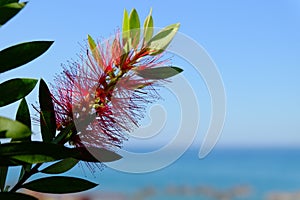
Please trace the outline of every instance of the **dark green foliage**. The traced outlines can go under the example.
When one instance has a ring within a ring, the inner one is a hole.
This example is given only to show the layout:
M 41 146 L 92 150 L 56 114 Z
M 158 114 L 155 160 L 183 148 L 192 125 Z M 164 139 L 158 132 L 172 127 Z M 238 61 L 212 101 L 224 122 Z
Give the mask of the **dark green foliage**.
M 15 78 L 17 79 L 12 79 L 4 82 L 0 84 L 0 94 L 1 92 L 0 101 L 0 107 L 5 106 L 14 102 L 25 97 L 26 96 L 33 90 L 37 82 L 37 80 L 35 79 L 19 78 Z
M 33 190 L 39 192 L 50 193 L 61 194 L 79 192 L 87 190 L 96 187 L 98 184 L 93 183 L 89 181 L 82 179 L 73 177 L 59 176 L 56 176 L 52 177 L 48 177 L 35 180 L 32 181 L 24 184 L 22 187 L 28 189 Z
M 27 2 L 17 3 L 19 1 L 9 0 L 5 0 L 0 2 L 0 26 L 3 25 L 12 18 L 21 10 L 25 7 L 26 3 Z
M 0 192 L 0 199 L 3 200 L 38 200 L 38 199 L 32 196 L 21 193 L 16 193 L 4 192 Z
M 9 47 L 1 51 L 0 52 L 0 73 L 19 67 L 35 59 L 41 55 L 49 49 L 49 48 L 53 43 L 53 41 L 33 41 L 31 42 L 21 43 L 14 46 Z
M 43 79 L 41 79 L 39 87 L 39 93 L 40 113 L 40 124 L 42 137 L 44 142 L 48 142 L 52 141 L 55 136 L 56 132 L 56 122 L 54 108 L 50 91 L 47 85 Z
M 178 74 L 182 72 L 183 70 L 177 67 L 164 66 L 166 67 L 149 68 L 142 70 L 137 70 L 137 75 L 138 75 L 144 78 L 151 79 L 164 79 L 169 78 Z

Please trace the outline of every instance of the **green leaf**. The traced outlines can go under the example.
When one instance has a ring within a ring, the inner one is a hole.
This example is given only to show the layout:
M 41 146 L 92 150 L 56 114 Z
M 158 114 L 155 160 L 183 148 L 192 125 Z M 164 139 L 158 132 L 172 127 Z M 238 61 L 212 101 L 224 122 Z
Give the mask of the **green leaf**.
M 3 167 L 14 166 L 18 166 L 23 165 L 28 163 L 21 162 L 23 161 L 14 160 L 10 158 L 6 157 L 2 157 L 0 160 L 0 166 Z
M 45 155 L 44 155 L 36 153 L 37 154 L 24 155 L 20 155 L 12 156 L 11 158 L 14 160 L 25 162 L 31 164 L 42 163 L 54 161 L 59 159 L 58 158 L 54 156 L 50 155 L 51 156 Z
M 89 34 L 88 37 L 88 41 L 89 47 L 92 53 L 92 55 L 97 63 L 100 67 L 103 67 L 103 63 L 102 62 L 100 53 L 97 47 L 97 45 L 94 40 Z
M 38 199 L 32 196 L 26 194 L 20 193 L 3 192 L 2 192 L 0 194 L 0 199 L 7 200 L 38 200 Z
M 20 1 L 18 0 L 0 0 L 0 7 L 1 7 L 8 4 L 13 3 L 17 3 Z
M 41 178 L 24 184 L 22 187 L 27 189 L 39 192 L 48 193 L 62 194 L 69 193 L 81 192 L 82 191 L 88 190 L 97 186 L 98 184 L 93 183 L 89 181 L 82 179 L 73 177 L 59 176 L 53 176 L 55 177 L 51 177 Z
M 75 126 L 74 122 L 70 123 L 59 132 L 53 140 L 52 143 L 58 144 L 59 143 L 63 144 L 64 143 L 68 141 L 69 141 L 69 140 L 73 133 L 77 132 Z
M 29 109 L 26 101 L 25 98 L 23 98 L 18 108 L 16 116 L 16 120 L 24 124 L 30 129 L 31 129 L 31 119 Z M 32 165 L 30 164 L 24 164 L 21 169 L 19 177 L 19 181 L 22 178 L 25 173 L 25 171 L 29 171 L 31 169 Z M 29 137 L 25 137 L 23 138 L 17 140 L 19 141 L 31 141 L 31 136 L 27 136 Z M 12 139 L 12 141 L 16 141 L 16 139 Z
M 22 123 L 28 127 L 31 131 L 31 119 L 28 106 L 26 101 L 25 98 L 23 98 L 20 103 L 18 108 L 16 116 L 16 120 Z M 31 134 L 30 136 L 19 139 L 12 139 L 12 141 L 31 141 Z
M 52 96 L 50 92 L 48 87 L 43 79 L 40 80 L 39 90 L 39 94 L 40 112 L 40 126 L 41 130 L 42 138 L 44 142 L 48 142 L 52 141 L 56 134 L 56 121 L 54 108 L 52 100 Z
M 91 36 L 89 34 L 88 37 L 89 48 L 93 51 L 97 46 L 95 42 Z
M 0 166 L 0 191 L 3 192 L 5 187 L 6 180 L 8 169 L 8 167 L 4 166 Z
M 37 80 L 36 79 L 16 78 L 17 79 L 12 79 L 4 82 L 0 84 L 0 94 L 1 92 L 0 101 L 0 107 L 5 106 L 14 102 L 18 100 L 23 98 L 31 92 L 35 86 L 37 82 Z
M 108 162 L 120 159 L 122 157 L 115 153 L 105 149 L 97 148 L 93 147 L 88 149 L 82 147 L 80 148 L 69 148 L 62 145 L 51 143 L 40 142 L 36 141 L 30 142 L 6 143 L 0 145 L 0 166 L 6 166 L 23 165 L 27 163 L 32 164 L 41 163 L 59 160 L 69 158 L 76 158 L 74 159 L 90 162 Z
M 0 52 L 0 73 L 19 67 L 33 60 L 41 55 L 46 51 L 50 48 L 49 47 L 53 44 L 53 41 L 33 41 L 31 42 L 21 43 L 14 46 L 9 47 L 1 51 Z
M 24 124 L 31 129 L 31 119 L 29 111 L 28 105 L 25 98 L 23 98 L 20 103 L 18 108 L 16 116 L 16 120 Z
M 128 13 L 126 9 L 124 9 L 123 19 L 122 30 L 122 34 L 123 42 L 126 43 L 128 39 L 129 37 L 130 39 L 130 34 L 129 29 L 130 31 L 129 24 L 129 20 Z
M 0 26 L 3 25 L 12 18 L 21 10 L 25 7 L 26 3 L 27 2 L 23 2 L 21 3 L 11 3 L 4 5 L 0 6 Z M 2 4 L 1 2 L 0 4 Z
M 152 16 L 152 9 L 151 9 L 149 14 L 146 18 L 144 22 L 144 42 L 146 43 L 152 38 L 153 34 L 153 28 L 154 24 Z
M 93 147 L 83 148 L 84 147 L 81 147 L 72 149 L 73 151 L 73 157 L 78 159 L 81 160 L 89 162 L 110 162 L 118 160 L 122 158 L 123 157 L 114 152 L 106 149 Z
M 66 146 L 50 143 L 41 142 L 35 141 L 30 142 L 25 142 L 5 143 L 0 145 L 0 153 L 1 161 L 6 158 L 6 162 L 2 162 L 2 166 L 6 164 L 18 164 L 20 160 L 22 164 L 27 163 L 33 164 L 54 161 L 63 159 L 74 156 L 72 149 L 65 147 Z
M 135 48 L 138 46 L 140 39 L 140 22 L 138 14 L 136 10 L 134 9 L 133 9 L 130 14 L 129 19 L 129 25 L 130 33 L 131 43 L 134 49 Z
M 58 174 L 66 172 L 74 167 L 79 161 L 79 160 L 72 158 L 68 158 L 64 159 L 40 171 L 43 173 L 50 174 Z
M 149 68 L 141 70 L 136 70 L 137 75 L 143 77 L 143 78 L 152 79 L 164 79 L 169 78 L 178 74 L 182 72 L 183 71 L 181 68 L 175 67 L 163 66 L 165 67 Z
M 173 24 L 166 27 L 160 31 L 152 38 L 150 40 L 148 43 L 148 48 L 150 49 L 151 53 L 150 55 L 156 55 L 162 53 L 168 46 L 169 45 L 176 34 L 180 26 L 180 25 L 178 22 L 177 24 Z
M 29 128 L 25 125 L 18 121 L 12 120 L 4 117 L 0 117 L 0 138 L 11 138 L 18 139 L 27 137 L 31 135 L 31 132 Z M 5 144 L 1 144 L 1 146 L 3 145 Z

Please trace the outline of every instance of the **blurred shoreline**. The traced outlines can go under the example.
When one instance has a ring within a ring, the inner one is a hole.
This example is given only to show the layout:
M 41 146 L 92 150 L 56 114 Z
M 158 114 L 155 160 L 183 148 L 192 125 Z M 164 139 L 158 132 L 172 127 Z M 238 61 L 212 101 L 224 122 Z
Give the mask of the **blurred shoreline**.
M 201 199 L 220 200 L 241 200 L 246 197 L 250 197 L 253 190 L 250 186 L 238 186 L 226 189 L 227 190 L 219 190 L 213 187 L 207 186 L 199 186 L 195 187 L 183 186 L 169 186 L 163 189 L 162 190 L 151 186 L 141 189 L 135 193 L 131 194 L 127 194 L 120 192 L 107 192 L 103 191 L 85 192 L 87 194 L 66 194 L 62 195 L 46 194 L 39 193 L 26 190 L 25 193 L 32 195 L 36 197 L 40 200 L 144 200 L 151 199 L 162 200 L 167 198 L 170 199 L 193 199 L 197 200 Z M 300 199 L 300 188 L 299 191 L 293 191 L 289 192 L 285 191 L 275 191 L 267 192 L 260 200 L 296 200 Z
M 61 195 L 43 194 L 26 190 L 26 193 L 32 195 L 36 197 L 40 200 L 103 200 L 135 200 L 158 199 L 165 199 L 166 197 L 179 198 L 186 198 L 184 197 L 200 199 L 201 198 L 206 199 L 208 198 L 218 200 L 228 200 L 250 196 L 252 190 L 250 186 L 238 186 L 234 187 L 224 190 L 220 190 L 210 186 L 198 186 L 194 187 L 190 186 L 177 186 L 171 185 L 165 188 L 158 188 L 153 186 L 149 186 L 141 189 L 136 192 L 132 193 L 112 192 L 98 191 L 90 192 L 86 194 L 71 194 Z

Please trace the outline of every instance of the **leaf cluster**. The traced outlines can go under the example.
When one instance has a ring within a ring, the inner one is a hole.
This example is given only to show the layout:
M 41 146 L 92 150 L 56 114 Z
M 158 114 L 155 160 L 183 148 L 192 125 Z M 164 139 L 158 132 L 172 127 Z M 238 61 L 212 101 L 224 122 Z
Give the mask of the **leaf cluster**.
M 80 160 L 88 162 L 110 162 L 122 158 L 117 154 L 109 150 L 98 148 L 89 149 L 83 148 L 72 148 L 64 146 L 64 143 L 57 137 L 67 134 L 68 129 L 63 130 L 58 134 L 56 130 L 56 124 L 54 108 L 50 91 L 47 85 L 43 79 L 39 80 L 30 78 L 14 78 L 0 83 L 0 107 L 4 107 L 13 103 L 20 102 L 14 120 L 0 115 L 0 139 L 8 139 L 11 141 L 0 144 L 0 199 L 21 199 L 28 200 L 37 198 L 21 193 L 17 192 L 19 189 L 24 188 L 40 192 L 55 193 L 65 193 L 78 192 L 90 189 L 98 185 L 91 182 L 80 178 L 60 176 L 52 176 L 29 181 L 26 180 L 34 174 L 41 173 L 51 175 L 64 173 L 74 167 Z M 0 73 L 6 73 L 11 70 L 14 70 L 36 59 L 46 52 L 52 45 L 54 41 L 30 41 L 21 43 L 5 48 L 0 51 Z M 31 136 L 32 136 L 30 110 L 25 98 L 38 84 L 39 81 L 40 127 L 42 141 L 32 141 Z M 0 28 L 4 25 L 20 11 L 25 7 L 26 2 L 20 2 L 17 0 L 0 0 Z M 22 166 L 19 177 L 19 181 L 13 187 L 5 184 L 7 177 L 9 168 L 13 166 Z M 51 164 L 41 169 L 41 164 L 51 162 Z M 96 152 L 97 158 L 89 153 L 91 151 Z

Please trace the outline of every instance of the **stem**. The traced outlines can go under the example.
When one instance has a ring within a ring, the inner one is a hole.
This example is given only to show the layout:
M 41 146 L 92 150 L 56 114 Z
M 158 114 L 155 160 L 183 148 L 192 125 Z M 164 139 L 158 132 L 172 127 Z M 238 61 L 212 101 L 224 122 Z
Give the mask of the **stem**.
M 33 175 L 39 172 L 39 167 L 41 167 L 43 163 L 38 163 L 29 171 L 27 172 L 26 170 L 23 176 L 10 191 L 11 192 L 15 192 L 19 189 L 23 187 L 22 186 L 28 178 L 29 178 Z M 70 130 L 71 132 L 74 128 L 74 124 L 72 124 L 68 126 L 63 130 L 54 138 L 53 143 L 59 144 L 66 143 L 66 138 L 70 137 Z
M 122 78 L 126 72 L 122 71 L 120 71 L 115 78 L 111 80 L 107 86 L 106 91 L 112 91 L 116 85 L 120 78 Z
M 21 188 L 25 181 L 33 175 L 39 172 L 38 168 L 44 163 L 40 163 L 38 164 L 37 164 L 28 172 L 25 171 L 25 174 L 23 176 L 17 183 L 10 191 L 11 192 L 15 192 L 19 189 Z

